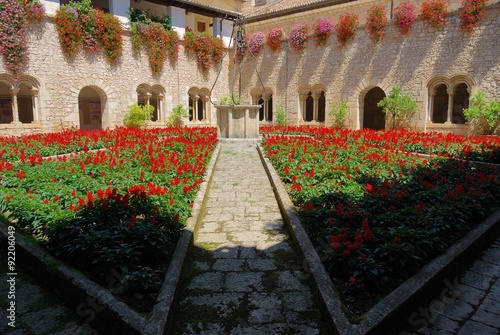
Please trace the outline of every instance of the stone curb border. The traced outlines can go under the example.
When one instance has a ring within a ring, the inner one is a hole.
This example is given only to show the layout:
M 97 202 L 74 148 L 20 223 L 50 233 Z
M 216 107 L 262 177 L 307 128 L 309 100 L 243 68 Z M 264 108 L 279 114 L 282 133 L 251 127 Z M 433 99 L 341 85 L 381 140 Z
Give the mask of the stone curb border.
M 192 242 L 194 232 L 199 220 L 206 201 L 206 195 L 208 187 L 212 179 L 212 173 L 220 151 L 220 144 L 213 152 L 205 174 L 205 179 L 200 185 L 192 210 L 191 217 L 187 219 L 187 224 L 178 242 L 172 258 L 150 319 L 145 319 L 124 303 L 115 298 L 108 290 L 88 279 L 83 274 L 59 261 L 42 248 L 20 234 L 16 234 L 16 252 L 18 264 L 23 265 L 24 269 L 53 291 L 71 307 L 75 308 L 78 315 L 82 316 L 91 315 L 85 322 L 90 323 L 95 329 L 104 334 L 132 334 L 155 335 L 163 334 L 166 328 L 169 314 L 175 295 L 187 250 Z M 7 234 L 7 226 L 0 222 L 0 238 L 6 240 Z
M 276 171 L 265 155 L 261 145 L 257 145 L 257 149 L 276 196 L 284 220 L 289 228 L 291 235 L 303 256 L 313 277 L 323 304 L 326 309 L 328 320 L 333 334 L 342 335 L 365 335 L 388 334 L 399 331 L 406 322 L 403 318 L 418 310 L 419 306 L 428 306 L 428 301 L 438 295 L 444 285 L 444 281 L 458 276 L 484 249 L 485 245 L 487 245 L 500 235 L 500 210 L 490 216 L 465 236 L 451 246 L 441 255 L 425 266 L 415 275 L 411 277 L 367 312 L 359 324 L 350 323 L 341 308 L 342 304 L 338 296 L 333 289 L 333 285 L 313 245 L 301 224 L 298 214 Z

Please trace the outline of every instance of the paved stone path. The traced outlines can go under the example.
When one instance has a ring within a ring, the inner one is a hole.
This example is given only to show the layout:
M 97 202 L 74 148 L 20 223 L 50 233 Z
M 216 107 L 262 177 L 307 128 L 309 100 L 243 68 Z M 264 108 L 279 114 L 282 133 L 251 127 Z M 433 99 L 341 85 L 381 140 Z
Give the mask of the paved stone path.
M 9 319 L 7 319 L 7 303 L 8 285 L 5 284 L 7 280 L 7 252 L 1 249 L 0 262 L 0 303 L 0 334 L 19 335 L 98 335 L 87 323 L 78 318 L 76 311 L 68 308 L 53 294 L 18 266 L 16 270 L 16 286 L 15 299 L 16 313 L 15 328 L 8 325 Z
M 410 325 L 406 331 L 401 331 L 399 335 L 415 334 L 442 335 L 496 335 L 500 334 L 500 237 L 464 273 L 457 278 L 451 278 L 445 281 L 443 289 L 440 296 L 430 302 L 428 306 L 421 306 L 412 314 L 408 318 Z
M 213 182 L 209 189 L 206 211 L 189 257 L 188 266 L 191 270 L 184 282 L 176 320 L 179 320 L 172 334 L 253 334 L 327 334 L 322 323 L 318 306 L 312 292 L 310 278 L 301 267 L 300 257 L 294 249 L 287 233 L 271 186 L 256 149 L 256 142 L 242 141 L 221 142 L 221 152 L 214 170 Z

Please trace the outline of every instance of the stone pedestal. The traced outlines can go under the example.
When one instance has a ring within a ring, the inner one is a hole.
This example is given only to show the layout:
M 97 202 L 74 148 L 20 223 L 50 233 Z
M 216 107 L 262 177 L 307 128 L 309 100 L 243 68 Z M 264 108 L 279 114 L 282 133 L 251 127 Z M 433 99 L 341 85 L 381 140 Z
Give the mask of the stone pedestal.
M 260 105 L 216 105 L 217 113 L 217 133 L 219 138 L 259 138 L 259 118 L 258 120 Z

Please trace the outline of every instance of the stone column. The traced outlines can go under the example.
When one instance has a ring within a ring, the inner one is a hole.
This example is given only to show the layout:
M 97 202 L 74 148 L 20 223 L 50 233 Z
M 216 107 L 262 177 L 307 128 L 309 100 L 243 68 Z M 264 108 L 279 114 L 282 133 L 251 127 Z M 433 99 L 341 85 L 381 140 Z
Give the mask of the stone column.
M 319 103 L 319 99 L 321 95 L 316 93 L 315 93 L 312 95 L 313 99 L 313 120 L 311 121 L 318 121 L 318 115 Z
M 146 93 L 145 105 L 150 105 L 150 100 L 152 96 L 153 95 L 149 92 Z
M 8 91 L 11 93 L 12 103 L 12 109 L 13 119 L 12 123 L 16 124 L 20 124 L 19 117 L 18 104 L 17 95 L 19 91 L 19 89 L 15 88 L 13 88 Z
M 200 98 L 200 96 L 199 95 L 195 95 L 193 98 L 193 120 L 194 122 L 198 122 L 198 102 Z
M 432 121 L 432 118 L 434 106 L 434 98 L 437 92 L 437 90 L 429 90 L 429 105 L 427 119 L 428 121 Z
M 306 102 L 308 95 L 309 94 L 300 94 L 299 99 L 300 99 L 301 113 L 298 113 L 299 117 L 299 121 L 303 121 L 305 120 L 306 108 Z
M 209 97 L 207 96 L 205 96 L 201 99 L 203 99 L 203 119 L 208 122 L 210 121 L 209 112 L 207 106 L 209 106 Z
M 162 103 L 164 96 L 162 93 L 159 93 L 157 96 L 157 110 L 158 120 L 160 120 L 164 119 L 162 104 Z
M 453 107 L 453 99 L 455 91 L 452 89 L 447 89 L 448 97 L 448 106 L 447 115 L 447 119 L 446 123 L 451 123 L 452 119 Z
M 33 118 L 33 122 L 39 122 L 38 107 L 37 101 L 38 99 L 38 89 L 34 88 L 33 88 L 29 91 L 32 98 L 32 108 Z

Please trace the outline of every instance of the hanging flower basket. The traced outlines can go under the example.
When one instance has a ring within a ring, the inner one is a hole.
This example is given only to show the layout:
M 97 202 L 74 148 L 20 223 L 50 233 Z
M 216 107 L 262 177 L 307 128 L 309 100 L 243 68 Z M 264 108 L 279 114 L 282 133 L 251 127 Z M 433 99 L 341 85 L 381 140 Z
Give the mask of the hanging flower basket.
M 345 47 L 346 43 L 351 40 L 353 40 L 357 32 L 358 27 L 359 23 L 358 15 L 351 13 L 345 13 L 339 17 L 337 24 L 335 25 L 336 35 L 338 43 L 341 48 Z
M 422 3 L 420 15 L 421 19 L 426 22 L 431 26 L 437 28 L 442 28 L 446 23 L 446 18 L 448 11 L 448 2 L 445 0 L 429 0 Z
M 295 52 L 299 52 L 305 49 L 307 45 L 309 27 L 305 24 L 298 24 L 293 27 L 292 28 L 290 33 L 289 42 L 290 48 Z
M 217 64 L 223 57 L 225 50 L 222 40 L 209 34 L 208 32 L 195 32 L 187 26 L 184 38 L 186 52 L 195 54 L 198 65 L 204 70 L 207 70 L 211 68 L 212 64 Z
M 123 30 L 120 22 L 113 14 L 105 13 L 99 9 L 94 9 L 91 4 L 90 0 L 84 0 L 80 2 L 71 2 L 67 5 L 61 6 L 56 13 L 56 26 L 62 51 L 67 57 L 71 58 L 75 57 L 81 49 L 90 54 L 95 52 L 102 48 L 106 55 L 107 60 L 111 64 L 115 63 L 121 53 L 122 48 Z
M 281 45 L 283 41 L 285 34 L 283 29 L 281 28 L 275 27 L 277 28 L 271 28 L 268 33 L 266 39 L 266 43 L 273 52 L 275 52 L 281 50 L 282 46 Z
M 385 27 L 388 21 L 386 10 L 384 6 L 376 5 L 372 7 L 367 11 L 367 17 L 366 28 L 371 39 L 376 43 L 381 41 L 385 35 Z
M 16 0 L 0 0 L 0 49 L 6 69 L 15 77 L 21 75 L 28 62 L 28 44 L 29 40 L 27 28 L 29 23 L 42 20 L 45 12 L 44 6 L 37 0 L 20 2 Z
M 394 8 L 393 16 L 395 25 L 397 30 L 403 35 L 409 35 L 410 30 L 417 18 L 416 11 L 417 6 L 413 3 L 403 3 Z
M 334 24 L 332 20 L 324 18 L 320 18 L 313 26 L 313 34 L 316 47 L 317 46 L 324 46 L 328 44 L 328 41 L 333 32 L 334 26 Z
M 459 14 L 460 23 L 459 27 L 463 30 L 467 32 L 471 32 L 475 28 L 477 27 L 478 22 L 482 20 L 486 12 L 486 8 L 485 7 L 488 1 L 489 0 L 462 0 L 462 6 L 461 10 Z
M 248 47 L 251 53 L 255 56 L 259 55 L 260 52 L 265 42 L 265 36 L 263 32 L 254 32 L 248 39 Z

